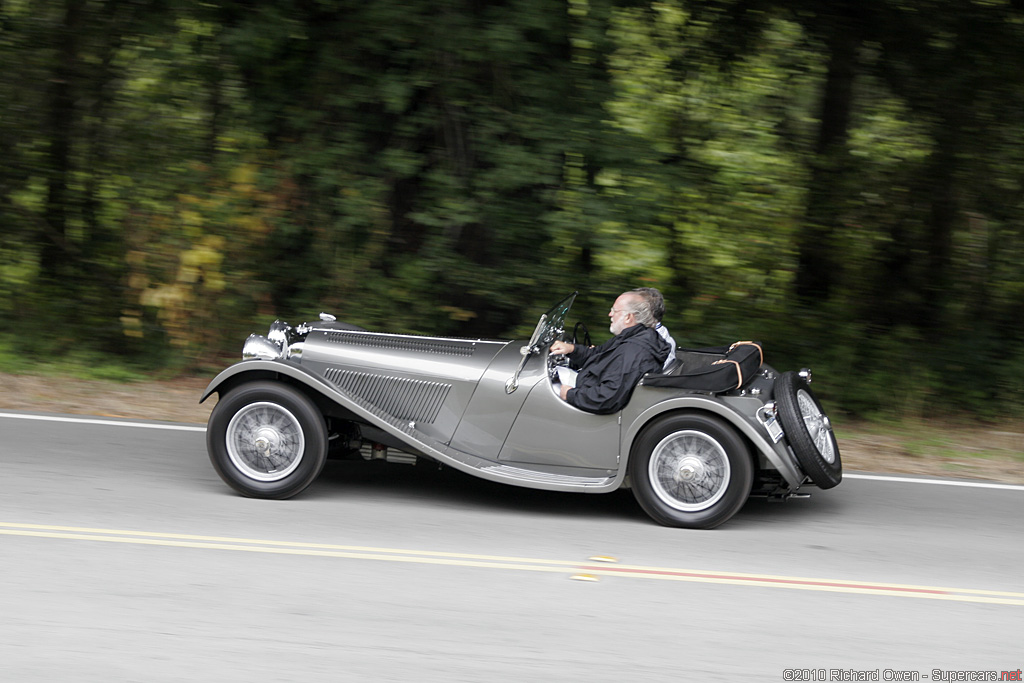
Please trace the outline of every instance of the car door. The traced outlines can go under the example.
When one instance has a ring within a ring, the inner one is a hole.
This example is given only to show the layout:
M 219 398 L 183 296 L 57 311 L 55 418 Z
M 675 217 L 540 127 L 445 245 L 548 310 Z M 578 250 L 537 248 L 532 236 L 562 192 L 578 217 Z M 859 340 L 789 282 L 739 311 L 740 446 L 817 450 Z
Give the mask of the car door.
M 533 385 L 499 453 L 500 461 L 599 469 L 618 469 L 621 412 L 605 415 L 598 415 L 579 410 L 562 400 L 557 393 L 554 385 L 545 377 Z

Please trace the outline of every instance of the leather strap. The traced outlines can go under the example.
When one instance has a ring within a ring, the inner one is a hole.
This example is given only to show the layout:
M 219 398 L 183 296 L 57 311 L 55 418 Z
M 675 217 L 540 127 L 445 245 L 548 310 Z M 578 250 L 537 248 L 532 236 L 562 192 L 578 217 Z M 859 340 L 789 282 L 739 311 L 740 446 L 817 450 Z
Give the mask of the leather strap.
M 716 361 L 711 365 L 717 365 L 721 364 L 730 363 L 734 365 L 736 369 L 738 377 L 738 383 L 736 387 L 738 389 L 742 386 L 743 382 L 743 378 L 741 369 L 740 364 L 736 361 L 725 359 L 720 360 Z
M 739 346 L 746 345 L 750 345 L 754 346 L 758 349 L 760 357 L 760 364 L 763 364 L 763 350 L 761 346 L 755 342 L 751 341 L 737 341 L 730 346 L 729 350 L 730 352 Z

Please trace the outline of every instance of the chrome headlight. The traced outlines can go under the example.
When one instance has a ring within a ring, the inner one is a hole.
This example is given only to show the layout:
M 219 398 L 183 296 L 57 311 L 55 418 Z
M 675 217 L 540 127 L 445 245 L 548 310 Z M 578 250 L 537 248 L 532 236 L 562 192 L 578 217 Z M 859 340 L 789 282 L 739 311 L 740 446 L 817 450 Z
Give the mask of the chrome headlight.
M 283 348 L 289 343 L 289 334 L 292 328 L 286 322 L 279 320 L 275 320 L 271 325 L 267 337 L 268 339 Z
M 282 345 L 279 344 L 261 335 L 251 334 L 244 343 L 242 355 L 243 359 L 279 359 L 282 355 Z
M 296 328 L 281 320 L 276 320 L 271 324 L 267 336 L 253 334 L 249 336 L 243 347 L 243 359 L 251 359 L 255 358 L 275 360 L 289 358 L 300 362 L 304 345 L 303 341 L 312 328 L 306 323 L 302 323 Z

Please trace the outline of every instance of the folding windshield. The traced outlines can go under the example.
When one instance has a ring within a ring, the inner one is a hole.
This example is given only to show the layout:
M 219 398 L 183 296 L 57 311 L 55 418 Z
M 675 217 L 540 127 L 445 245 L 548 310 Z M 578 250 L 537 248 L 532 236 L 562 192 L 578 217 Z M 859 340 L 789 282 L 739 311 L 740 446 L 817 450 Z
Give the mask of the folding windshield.
M 564 322 L 578 293 L 574 292 L 556 304 L 542 316 L 535 331 L 532 346 L 536 348 L 546 348 L 564 332 Z

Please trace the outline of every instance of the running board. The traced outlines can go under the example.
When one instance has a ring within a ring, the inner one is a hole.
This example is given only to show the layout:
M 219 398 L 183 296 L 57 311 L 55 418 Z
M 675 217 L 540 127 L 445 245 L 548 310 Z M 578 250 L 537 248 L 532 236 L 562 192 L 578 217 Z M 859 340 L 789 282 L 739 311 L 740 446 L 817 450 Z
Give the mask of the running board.
M 548 484 L 561 487 L 575 488 L 606 487 L 614 482 L 615 476 L 599 477 L 589 477 L 550 473 L 502 465 L 492 465 L 481 468 L 481 470 L 525 483 L 542 484 Z

